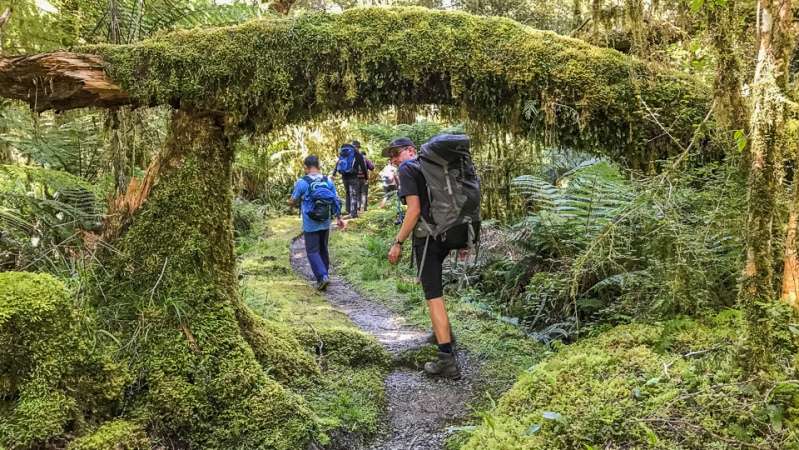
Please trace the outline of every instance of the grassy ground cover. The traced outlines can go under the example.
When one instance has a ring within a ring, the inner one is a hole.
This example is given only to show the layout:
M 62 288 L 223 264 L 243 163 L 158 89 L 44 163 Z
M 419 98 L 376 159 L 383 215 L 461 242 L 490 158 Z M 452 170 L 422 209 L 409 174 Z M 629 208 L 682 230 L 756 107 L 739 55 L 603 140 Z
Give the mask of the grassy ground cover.
M 242 300 L 257 314 L 274 324 L 275 328 L 295 337 L 303 349 L 315 358 L 321 370 L 321 376 L 312 382 L 296 384 L 295 392 L 303 397 L 317 416 L 322 434 L 320 440 L 323 444 L 327 434 L 333 435 L 338 432 L 355 433 L 365 436 L 375 434 L 379 430 L 381 412 L 385 406 L 383 379 L 390 365 L 387 354 L 371 336 L 358 330 L 343 313 L 336 310 L 311 286 L 292 271 L 289 260 L 289 249 L 292 239 L 301 234 L 300 221 L 292 216 L 257 223 L 249 236 L 239 239 L 237 248 L 240 284 Z

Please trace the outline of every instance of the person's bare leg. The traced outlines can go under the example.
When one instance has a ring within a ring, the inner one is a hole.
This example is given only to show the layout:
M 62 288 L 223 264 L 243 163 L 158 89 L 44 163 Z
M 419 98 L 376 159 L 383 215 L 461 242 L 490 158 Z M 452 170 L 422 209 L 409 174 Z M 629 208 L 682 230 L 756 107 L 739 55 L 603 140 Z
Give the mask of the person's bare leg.
M 427 301 L 432 324 L 438 343 L 439 344 L 443 344 L 450 343 L 451 338 L 450 325 L 443 297 L 438 297 Z

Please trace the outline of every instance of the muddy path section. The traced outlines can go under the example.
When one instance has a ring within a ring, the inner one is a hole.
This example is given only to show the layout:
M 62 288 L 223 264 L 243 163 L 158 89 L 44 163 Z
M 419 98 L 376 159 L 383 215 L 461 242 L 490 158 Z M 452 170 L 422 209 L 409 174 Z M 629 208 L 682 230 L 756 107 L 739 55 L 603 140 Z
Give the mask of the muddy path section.
M 385 436 L 366 448 L 374 450 L 438 450 L 445 447 L 445 440 L 449 434 L 448 427 L 459 422 L 470 411 L 466 405 L 474 396 L 474 371 L 467 354 L 461 350 L 458 357 L 463 376 L 456 382 L 428 378 L 423 372 L 406 369 L 396 369 L 385 378 L 385 386 L 388 403 L 386 430 Z M 385 307 L 363 298 L 352 285 L 343 280 L 332 266 L 331 283 L 324 294 L 330 303 L 349 317 L 360 329 L 373 335 L 389 353 L 393 354 L 406 349 L 422 347 L 426 332 L 407 325 L 404 317 L 391 312 Z M 301 236 L 292 243 L 290 256 L 293 269 L 309 282 L 315 281 L 305 253 L 304 240 Z

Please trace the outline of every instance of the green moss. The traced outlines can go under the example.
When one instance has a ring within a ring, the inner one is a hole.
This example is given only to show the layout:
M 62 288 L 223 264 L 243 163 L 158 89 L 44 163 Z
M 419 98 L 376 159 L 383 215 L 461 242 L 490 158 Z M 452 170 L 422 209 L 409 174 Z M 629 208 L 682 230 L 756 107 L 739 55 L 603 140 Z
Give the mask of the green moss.
M 679 149 L 653 122 L 643 103 L 670 127 L 671 135 L 678 141 L 688 142 L 710 106 L 709 89 L 693 79 L 654 67 L 610 49 L 594 47 L 582 41 L 534 30 L 507 19 L 414 8 L 372 8 L 349 10 L 341 14 L 311 14 L 284 20 L 267 19 L 233 27 L 179 31 L 130 46 L 89 46 L 80 50 L 103 55 L 110 76 L 142 104 L 181 102 L 224 112 L 235 121 L 243 120 L 267 128 L 304 120 L 334 111 L 355 112 L 402 104 L 437 104 L 447 107 L 451 114 L 494 123 L 522 133 L 531 133 L 561 146 L 603 154 L 643 166 L 645 162 L 677 153 Z M 523 115 L 511 105 L 525 105 Z
M 435 361 L 437 358 L 438 348 L 433 345 L 427 345 L 420 348 L 412 348 L 406 349 L 391 355 L 392 363 L 396 366 L 401 367 L 405 367 L 416 370 L 421 370 L 426 362 Z
M 117 420 L 106 424 L 101 427 L 95 432 L 87 436 L 77 439 L 69 444 L 68 450 L 149 450 L 152 446 L 143 429 L 135 424 L 122 420 Z
M 253 316 L 240 301 L 233 248 L 233 200 L 230 186 L 232 155 L 217 116 L 185 107 L 175 114 L 165 147 L 160 157 L 160 169 L 152 191 L 135 223 L 121 239 L 108 267 L 111 274 L 95 303 L 105 328 L 124 343 L 119 357 L 127 362 L 137 379 L 127 388 L 128 416 L 148 425 L 148 432 L 197 448 L 261 448 L 294 449 L 308 441 L 315 432 L 314 418 L 305 401 L 279 382 L 313 377 L 319 372 L 312 357 L 304 353 L 292 335 Z
M 126 377 L 124 370 L 101 354 L 102 345 L 90 345 L 80 328 L 81 322 L 74 312 L 73 304 L 63 284 L 49 275 L 18 272 L 0 273 L 0 444 L 15 448 L 25 448 L 44 442 L 62 433 L 69 427 L 78 428 L 87 414 L 102 415 L 119 400 Z
M 768 409 L 761 403 L 764 394 L 757 384 L 741 378 L 740 370 L 731 364 L 730 349 L 724 348 L 727 337 L 736 334 L 734 328 L 708 328 L 683 320 L 678 330 L 669 331 L 669 327 L 634 325 L 618 327 L 595 338 L 584 340 L 560 350 L 520 377 L 517 383 L 500 401 L 496 409 L 487 413 L 492 421 L 479 427 L 464 449 L 568 449 L 592 447 L 659 448 L 727 448 L 708 433 L 701 432 L 686 423 L 702 427 L 721 436 L 749 443 L 763 442 L 757 436 L 763 434 L 751 424 Z M 690 358 L 681 358 L 676 354 L 656 350 L 665 342 L 674 350 L 713 351 L 700 353 Z M 650 420 L 641 425 L 639 419 Z
M 383 379 L 390 367 L 388 355 L 373 337 L 357 329 L 344 314 L 335 309 L 308 283 L 295 274 L 291 268 L 289 258 L 305 258 L 304 252 L 294 255 L 290 254 L 290 246 L 293 239 L 301 233 L 301 222 L 295 218 L 286 217 L 278 219 L 256 222 L 252 233 L 244 243 L 238 271 L 244 276 L 240 282 L 243 301 L 269 325 L 264 329 L 279 330 L 271 334 L 289 337 L 280 340 L 297 342 L 299 354 L 313 362 L 317 368 L 315 376 L 292 380 L 285 384 L 304 398 L 316 416 L 317 434 L 315 438 L 318 443 L 334 442 L 341 433 L 348 434 L 347 442 L 351 444 L 354 436 L 360 436 L 361 442 L 378 431 L 385 404 Z M 278 376 L 270 370 L 270 376 Z

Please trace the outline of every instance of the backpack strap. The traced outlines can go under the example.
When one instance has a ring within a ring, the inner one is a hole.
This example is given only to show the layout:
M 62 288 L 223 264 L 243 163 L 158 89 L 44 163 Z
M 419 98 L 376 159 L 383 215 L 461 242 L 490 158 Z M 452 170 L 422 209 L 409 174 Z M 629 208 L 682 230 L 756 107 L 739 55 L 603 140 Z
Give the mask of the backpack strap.
M 302 179 L 306 181 L 306 182 L 309 186 L 309 191 L 312 184 L 318 182 L 313 180 L 310 176 L 311 175 L 307 175 L 302 178 Z M 321 182 L 323 182 L 327 185 L 328 178 L 327 177 L 323 175 Z

